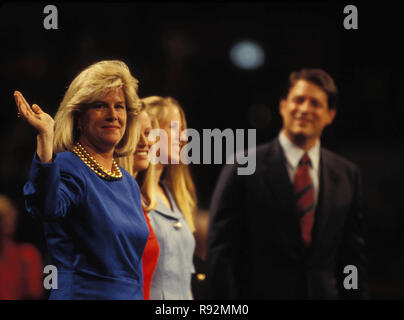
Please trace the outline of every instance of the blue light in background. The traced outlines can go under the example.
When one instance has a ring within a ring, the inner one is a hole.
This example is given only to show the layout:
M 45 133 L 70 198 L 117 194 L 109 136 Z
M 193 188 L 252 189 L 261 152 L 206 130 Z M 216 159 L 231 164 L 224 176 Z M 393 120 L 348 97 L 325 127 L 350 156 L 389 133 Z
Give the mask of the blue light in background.
M 257 69 L 262 66 L 265 60 L 265 53 L 261 46 L 255 42 L 250 40 L 246 40 L 239 42 L 233 46 L 230 50 L 230 58 L 233 63 L 239 68 L 248 70 L 252 70 Z

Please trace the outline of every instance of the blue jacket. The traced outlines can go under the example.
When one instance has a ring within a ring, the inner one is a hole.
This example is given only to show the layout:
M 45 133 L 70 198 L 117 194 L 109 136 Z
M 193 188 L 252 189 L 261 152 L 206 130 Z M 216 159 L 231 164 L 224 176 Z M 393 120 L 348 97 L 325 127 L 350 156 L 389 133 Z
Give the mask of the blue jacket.
M 58 289 L 52 289 L 49 299 L 143 299 L 143 282 L 141 258 L 149 233 L 141 206 L 139 187 L 131 175 L 121 168 L 123 175 L 122 179 L 115 181 L 108 181 L 100 177 L 72 152 L 62 152 L 55 156 L 52 163 L 41 163 L 35 154 L 31 167 L 29 180 L 24 187 L 24 194 L 26 201 L 26 208 L 29 214 L 44 220 L 44 229 L 49 254 L 53 264 L 58 268 Z

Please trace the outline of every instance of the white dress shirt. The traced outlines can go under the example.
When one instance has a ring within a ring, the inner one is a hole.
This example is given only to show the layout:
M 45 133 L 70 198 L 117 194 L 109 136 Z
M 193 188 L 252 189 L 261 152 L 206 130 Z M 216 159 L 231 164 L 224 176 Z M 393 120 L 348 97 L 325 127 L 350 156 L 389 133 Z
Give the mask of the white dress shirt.
M 305 153 L 306 152 L 297 146 L 281 131 L 279 135 L 279 142 L 284 153 L 285 154 L 287 170 L 292 184 L 293 185 L 299 162 Z M 315 202 L 315 208 L 318 200 L 319 187 L 320 173 L 320 140 L 317 140 L 316 144 L 307 152 L 311 162 L 310 173 L 314 188 Z

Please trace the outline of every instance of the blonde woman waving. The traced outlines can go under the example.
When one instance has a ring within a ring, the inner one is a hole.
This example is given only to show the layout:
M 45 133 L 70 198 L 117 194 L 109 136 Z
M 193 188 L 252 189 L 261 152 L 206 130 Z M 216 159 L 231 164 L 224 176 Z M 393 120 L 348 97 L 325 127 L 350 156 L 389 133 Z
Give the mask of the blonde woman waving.
M 137 80 L 131 75 L 127 65 L 120 61 L 101 61 L 90 66 L 80 73 L 70 85 L 57 112 L 54 120 L 36 105 L 30 106 L 19 91 L 14 94 L 20 115 L 37 130 L 37 149 L 32 162 L 29 180 L 24 187 L 24 193 L 28 214 L 43 219 L 46 240 L 51 261 L 58 269 L 58 289 L 51 291 L 50 299 L 143 299 L 141 257 L 149 234 L 146 222 L 142 211 L 139 188 L 134 179 L 115 162 L 114 158 L 124 154 L 133 154 L 135 134 L 132 132 L 140 105 L 137 93 Z

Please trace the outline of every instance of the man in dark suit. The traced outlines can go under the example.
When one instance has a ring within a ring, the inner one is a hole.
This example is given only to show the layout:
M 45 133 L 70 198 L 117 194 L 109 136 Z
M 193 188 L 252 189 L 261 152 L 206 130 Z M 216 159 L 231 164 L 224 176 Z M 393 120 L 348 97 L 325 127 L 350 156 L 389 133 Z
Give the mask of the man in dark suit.
M 283 121 L 282 130 L 276 139 L 249 152 L 256 152 L 256 172 L 251 175 L 237 175 L 237 164 L 225 166 L 219 178 L 211 203 L 211 215 L 208 236 L 208 270 L 207 279 L 210 285 L 211 298 L 232 299 L 328 299 L 349 298 L 360 299 L 368 297 L 366 270 L 365 245 L 362 234 L 361 190 L 359 170 L 353 163 L 321 147 L 320 140 L 324 128 L 333 122 L 336 112 L 337 89 L 332 79 L 325 71 L 318 69 L 303 69 L 290 75 L 289 86 L 280 102 L 279 110 Z

